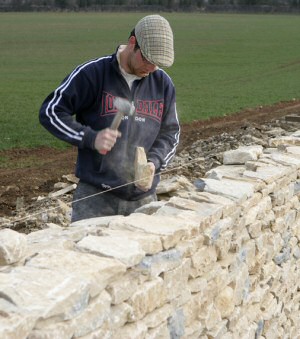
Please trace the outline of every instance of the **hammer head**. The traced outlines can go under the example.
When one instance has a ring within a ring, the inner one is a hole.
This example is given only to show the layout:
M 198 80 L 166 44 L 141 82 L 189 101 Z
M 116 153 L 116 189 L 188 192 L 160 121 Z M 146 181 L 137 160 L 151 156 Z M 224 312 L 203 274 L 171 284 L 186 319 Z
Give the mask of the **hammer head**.
M 124 115 L 132 116 L 134 114 L 135 110 L 135 106 L 126 99 L 120 98 L 121 97 L 116 97 L 114 100 L 114 105 L 117 110 Z

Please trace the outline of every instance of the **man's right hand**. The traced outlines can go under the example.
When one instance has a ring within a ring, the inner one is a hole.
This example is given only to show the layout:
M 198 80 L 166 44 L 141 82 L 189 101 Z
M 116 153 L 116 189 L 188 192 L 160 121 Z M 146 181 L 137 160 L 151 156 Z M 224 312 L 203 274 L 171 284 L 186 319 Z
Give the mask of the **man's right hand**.
M 97 151 L 101 154 L 105 154 L 112 149 L 115 144 L 118 137 L 121 137 L 121 133 L 117 130 L 110 129 L 109 127 L 98 132 L 97 136 L 96 137 L 94 146 Z

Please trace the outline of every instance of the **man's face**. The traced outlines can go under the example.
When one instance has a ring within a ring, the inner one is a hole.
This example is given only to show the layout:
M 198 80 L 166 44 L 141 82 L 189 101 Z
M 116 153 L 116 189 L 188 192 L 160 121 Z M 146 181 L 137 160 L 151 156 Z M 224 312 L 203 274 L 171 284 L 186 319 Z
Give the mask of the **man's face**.
M 147 60 L 146 60 L 142 54 L 140 49 L 135 49 L 133 48 L 130 52 L 128 59 L 128 65 L 127 63 L 128 69 L 129 69 L 131 74 L 134 74 L 139 77 L 145 77 L 156 70 L 157 66 L 151 63 Z

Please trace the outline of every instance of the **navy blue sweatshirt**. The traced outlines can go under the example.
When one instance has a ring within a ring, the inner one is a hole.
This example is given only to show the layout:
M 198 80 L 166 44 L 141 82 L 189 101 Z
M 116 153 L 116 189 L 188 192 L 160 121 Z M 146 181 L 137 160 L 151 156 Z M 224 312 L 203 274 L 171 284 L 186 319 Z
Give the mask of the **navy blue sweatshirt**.
M 137 200 L 154 192 L 159 180 L 159 175 L 155 175 L 152 187 L 148 192 L 143 192 L 133 184 L 126 185 L 134 180 L 134 159 L 136 147 L 144 147 L 148 160 L 154 163 L 157 173 L 164 169 L 174 155 L 179 141 L 180 129 L 176 110 L 175 93 L 174 86 L 169 76 L 160 68 L 146 77 L 139 80 L 135 80 L 131 89 L 120 72 L 119 65 L 115 54 L 90 61 L 79 66 L 68 76 L 64 79 L 60 86 L 46 98 L 41 107 L 39 116 L 41 124 L 55 136 L 69 143 L 78 147 L 78 155 L 76 167 L 76 176 L 85 182 L 104 190 L 115 188 L 110 192 L 122 198 L 129 200 Z M 135 105 L 135 114 L 131 116 L 125 116 L 120 125 L 119 130 L 122 134 L 112 149 L 106 155 L 102 155 L 93 147 L 97 132 L 110 126 L 116 113 L 113 103 L 115 96 L 127 99 Z

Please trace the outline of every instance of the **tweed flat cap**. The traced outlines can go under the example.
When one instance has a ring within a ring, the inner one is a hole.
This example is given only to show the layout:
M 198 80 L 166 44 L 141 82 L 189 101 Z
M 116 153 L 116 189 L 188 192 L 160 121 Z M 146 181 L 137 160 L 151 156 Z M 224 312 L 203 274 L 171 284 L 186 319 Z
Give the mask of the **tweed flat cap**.
M 135 35 L 140 48 L 143 55 L 148 61 L 160 67 L 169 67 L 174 63 L 174 58 L 173 33 L 169 23 L 166 19 L 159 15 L 150 15 L 144 17 L 136 24 L 135 29 Z

